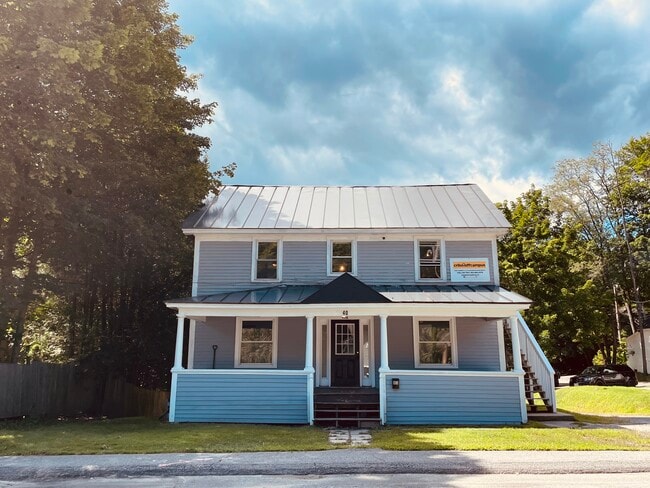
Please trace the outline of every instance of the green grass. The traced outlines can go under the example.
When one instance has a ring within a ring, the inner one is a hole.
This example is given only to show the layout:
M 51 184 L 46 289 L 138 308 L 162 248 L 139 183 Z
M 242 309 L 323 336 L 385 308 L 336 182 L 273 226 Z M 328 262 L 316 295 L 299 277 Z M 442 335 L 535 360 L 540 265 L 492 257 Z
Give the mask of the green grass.
M 550 428 L 532 422 L 526 426 L 501 427 L 386 427 L 373 432 L 372 447 L 390 450 L 599 450 L 650 450 L 650 437 L 622 429 L 584 429 Z
M 41 422 L 27 421 L 10 421 L 0 422 L 0 455 L 73 454 L 154 453 L 173 452 L 213 452 L 294 451 L 330 449 L 324 429 L 302 426 L 283 426 L 224 424 L 173 424 L 145 418 L 127 418 L 111 420 L 86 420 Z
M 580 416 L 589 415 L 650 415 L 650 390 L 637 388 L 623 387 L 579 386 L 578 387 L 562 388 L 557 390 L 556 394 L 558 409 L 567 412 Z

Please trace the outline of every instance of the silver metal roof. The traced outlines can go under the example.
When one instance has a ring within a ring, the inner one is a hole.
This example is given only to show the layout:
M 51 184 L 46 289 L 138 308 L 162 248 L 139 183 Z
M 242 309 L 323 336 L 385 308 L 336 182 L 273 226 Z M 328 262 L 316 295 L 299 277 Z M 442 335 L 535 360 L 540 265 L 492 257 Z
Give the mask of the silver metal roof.
M 385 285 L 370 287 L 394 303 L 488 304 L 531 304 L 530 300 L 526 297 L 497 286 L 473 285 L 445 286 L 425 285 Z M 174 300 L 169 300 L 169 304 L 193 303 L 216 304 L 298 304 L 324 286 L 279 285 L 267 288 L 232 292 Z
M 454 185 L 396 186 L 226 186 L 201 209 L 187 218 L 183 225 L 184 230 L 199 229 L 377 229 L 426 228 L 506 228 L 510 226 L 507 220 L 476 184 L 459 184 Z

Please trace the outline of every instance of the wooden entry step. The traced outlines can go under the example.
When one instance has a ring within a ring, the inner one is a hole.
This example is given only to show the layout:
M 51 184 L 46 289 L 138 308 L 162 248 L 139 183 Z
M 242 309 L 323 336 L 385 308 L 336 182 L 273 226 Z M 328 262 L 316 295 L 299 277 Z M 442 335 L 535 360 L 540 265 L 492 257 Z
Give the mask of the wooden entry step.
M 314 422 L 319 425 L 350 427 L 365 427 L 378 425 L 380 421 L 379 402 L 379 393 L 377 388 L 316 388 L 314 396 Z

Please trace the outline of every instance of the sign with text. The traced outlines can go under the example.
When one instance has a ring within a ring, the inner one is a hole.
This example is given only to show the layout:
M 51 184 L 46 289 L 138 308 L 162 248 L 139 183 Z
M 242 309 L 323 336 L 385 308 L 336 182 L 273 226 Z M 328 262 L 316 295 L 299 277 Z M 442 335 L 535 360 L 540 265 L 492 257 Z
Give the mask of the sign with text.
M 489 260 L 486 258 L 450 258 L 451 274 L 451 282 L 490 282 L 489 264 Z

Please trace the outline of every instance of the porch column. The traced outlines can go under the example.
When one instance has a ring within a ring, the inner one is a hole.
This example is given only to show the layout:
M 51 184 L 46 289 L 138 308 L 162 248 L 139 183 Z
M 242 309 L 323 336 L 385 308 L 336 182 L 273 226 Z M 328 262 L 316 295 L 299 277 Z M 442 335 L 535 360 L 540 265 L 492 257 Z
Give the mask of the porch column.
M 379 380 L 380 421 L 383 426 L 386 422 L 386 405 L 387 401 L 386 394 L 386 375 L 390 370 L 388 359 L 387 325 L 387 315 L 380 315 L 380 357 Z
M 522 422 L 527 423 L 528 419 L 526 401 L 525 383 L 524 378 L 524 373 L 522 365 L 520 344 L 517 323 L 519 318 L 515 315 L 510 317 L 509 321 L 510 325 L 513 359 L 513 366 L 514 372 L 519 374 L 519 384 L 520 394 L 521 414 Z
M 519 372 L 523 372 L 521 356 L 520 342 L 519 339 L 517 322 L 518 320 L 517 316 L 513 316 L 509 318 L 510 323 L 511 337 L 513 357 L 513 365 L 514 371 Z
M 173 368 L 173 370 L 178 370 L 183 369 L 182 366 L 183 339 L 184 333 L 184 325 L 185 315 L 181 314 L 178 314 L 177 330 L 176 339 L 175 358 Z
M 169 422 L 175 422 L 175 408 L 177 392 L 177 382 L 178 372 L 183 370 L 182 365 L 183 339 L 185 315 L 179 313 L 178 316 L 176 342 L 174 364 L 171 371 L 172 375 L 170 392 L 169 411 Z
M 314 316 L 309 314 L 306 318 L 306 334 L 305 365 L 304 370 L 307 374 L 307 394 L 308 416 L 309 425 L 313 425 L 314 419 L 314 373 L 315 371 L 313 363 L 314 335 Z

